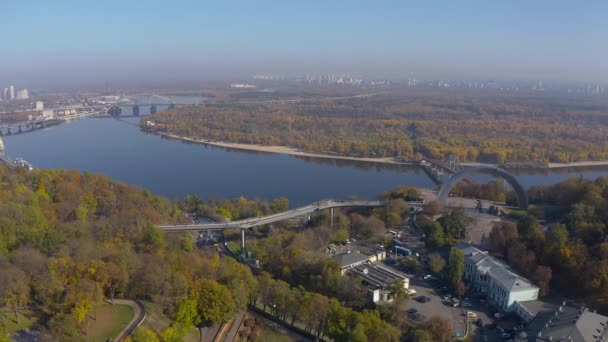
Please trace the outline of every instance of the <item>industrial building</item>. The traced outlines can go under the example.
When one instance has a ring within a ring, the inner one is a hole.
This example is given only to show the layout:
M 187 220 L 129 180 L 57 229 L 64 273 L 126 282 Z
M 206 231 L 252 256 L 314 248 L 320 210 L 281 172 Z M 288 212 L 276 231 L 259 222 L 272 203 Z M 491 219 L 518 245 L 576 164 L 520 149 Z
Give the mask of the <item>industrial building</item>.
M 332 257 L 340 266 L 342 275 L 347 274 L 361 278 L 362 282 L 368 287 L 370 299 L 374 302 L 381 301 L 392 301 L 390 287 L 394 284 L 397 279 L 403 280 L 404 288 L 409 290 L 409 278 L 402 273 L 379 262 L 386 258 L 386 251 L 378 251 L 374 254 L 368 256 L 357 251 L 350 252 L 338 254 Z

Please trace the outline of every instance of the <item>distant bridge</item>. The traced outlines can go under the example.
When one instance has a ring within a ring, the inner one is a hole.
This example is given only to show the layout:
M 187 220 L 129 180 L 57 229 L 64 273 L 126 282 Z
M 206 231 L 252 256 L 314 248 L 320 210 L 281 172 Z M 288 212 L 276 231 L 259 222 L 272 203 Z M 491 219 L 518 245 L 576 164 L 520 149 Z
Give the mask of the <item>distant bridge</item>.
M 443 183 L 440 177 L 445 174 L 446 174 L 450 177 L 458 172 L 455 164 L 452 166 L 448 165 L 442 161 L 428 158 L 424 158 L 420 161 L 420 165 L 435 184 L 439 185 Z
M 158 227 L 165 231 L 189 231 L 212 230 L 237 229 L 246 229 L 254 227 L 308 215 L 317 211 L 342 207 L 377 207 L 389 205 L 387 201 L 351 201 L 329 200 L 323 200 L 303 207 L 297 208 L 282 212 L 265 216 L 233 221 L 232 222 L 218 223 L 187 224 L 183 225 L 162 225 Z M 415 202 L 418 206 L 422 203 Z

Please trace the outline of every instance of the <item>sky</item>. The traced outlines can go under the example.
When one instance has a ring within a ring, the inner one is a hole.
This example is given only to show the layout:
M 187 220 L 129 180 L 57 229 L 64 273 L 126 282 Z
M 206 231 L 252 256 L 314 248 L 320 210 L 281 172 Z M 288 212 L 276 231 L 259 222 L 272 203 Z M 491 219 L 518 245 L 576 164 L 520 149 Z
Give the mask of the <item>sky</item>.
M 608 82 L 608 1 L 515 0 L 509 1 L 381 1 L 333 0 L 313 1 L 256 1 L 114 0 L 0 0 L 0 21 L 4 33 L 0 42 L 0 85 L 4 79 L 13 83 L 108 81 L 190 81 L 239 78 L 254 74 L 300 75 L 306 73 L 348 73 L 371 78 L 467 79 L 521 79 L 570 80 Z

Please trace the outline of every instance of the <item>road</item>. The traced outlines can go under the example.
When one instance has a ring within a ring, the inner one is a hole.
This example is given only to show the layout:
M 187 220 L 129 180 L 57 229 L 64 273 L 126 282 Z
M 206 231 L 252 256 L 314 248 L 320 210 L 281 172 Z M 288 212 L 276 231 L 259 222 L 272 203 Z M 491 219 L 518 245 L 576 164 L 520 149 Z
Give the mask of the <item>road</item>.
M 389 203 L 381 201 L 352 201 L 330 200 L 323 200 L 306 206 L 270 215 L 222 223 L 208 223 L 177 225 L 162 225 L 158 227 L 165 231 L 191 231 L 212 230 L 235 229 L 244 229 L 267 224 L 307 215 L 321 210 L 333 208 L 346 207 L 375 207 L 384 206 Z M 416 206 L 421 203 L 415 202 Z
M 128 299 L 114 299 L 112 304 L 128 305 L 132 307 L 134 311 L 134 315 L 131 321 L 118 335 L 113 341 L 120 341 L 128 336 L 145 320 L 146 316 L 145 310 L 142 304 L 137 301 Z

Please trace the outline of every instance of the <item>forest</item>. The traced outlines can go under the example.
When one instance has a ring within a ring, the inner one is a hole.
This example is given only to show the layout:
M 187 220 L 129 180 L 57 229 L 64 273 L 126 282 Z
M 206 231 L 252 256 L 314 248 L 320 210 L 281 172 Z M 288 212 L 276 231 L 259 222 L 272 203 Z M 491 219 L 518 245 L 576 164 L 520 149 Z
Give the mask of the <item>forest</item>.
M 284 104 L 261 104 L 235 105 L 216 103 L 176 108 L 142 119 L 142 128 L 188 137 L 208 140 L 250 144 L 291 146 L 305 151 L 363 157 L 395 157 L 413 161 L 423 157 L 445 159 L 450 155 L 456 156 L 459 161 L 474 161 L 504 164 L 525 162 L 529 165 L 544 165 L 549 162 L 570 162 L 608 159 L 608 143 L 606 136 L 608 125 L 608 103 L 605 99 L 562 96 L 558 97 L 547 94 L 464 93 L 444 91 L 392 91 L 368 97 L 337 100 L 323 100 Z M 146 127 L 146 121 L 155 122 L 155 127 Z
M 264 242 L 252 247 L 267 265 L 259 276 L 254 275 L 248 266 L 228 257 L 221 258 L 214 250 L 196 248 L 192 235 L 185 233 L 164 233 L 154 226 L 161 223 L 185 223 L 188 218 L 184 213 L 199 214 L 220 219 L 237 218 L 283 210 L 289 205 L 287 199 L 281 198 L 268 202 L 242 198 L 231 200 L 200 199 L 193 195 L 175 203 L 153 194 L 149 191 L 120 183 L 101 175 L 62 170 L 32 170 L 0 167 L 0 301 L 1 315 L 19 322 L 23 308 L 34 311 L 36 320 L 32 328 L 54 341 L 84 340 L 95 315 L 94 309 L 98 303 L 119 298 L 139 299 L 157 306 L 171 321 L 165 328 L 157 330 L 142 326 L 127 340 L 136 342 L 163 341 L 182 341 L 185 335 L 205 326 L 227 322 L 238 311 L 257 304 L 273 315 L 288 322 L 296 320 L 302 323 L 310 334 L 339 341 L 397 341 L 403 336 L 432 338 L 437 326 L 446 328 L 445 322 L 437 318 L 420 327 L 405 326 L 403 321 L 351 297 L 355 290 L 343 295 L 339 292 L 347 286 L 360 289 L 360 285 L 340 278 L 337 264 L 313 258 L 305 245 L 290 244 L 303 240 L 282 229 L 270 232 Z M 398 213 L 381 210 L 373 213 L 339 213 L 340 229 L 330 235 L 326 215 L 296 235 L 325 232 L 319 244 L 351 231 L 374 238 L 387 220 L 397 220 Z M 0 342 L 8 341 L 9 328 L 0 321 Z M 258 340 L 257 332 L 253 330 L 244 339 L 251 341 Z M 278 239 L 286 248 L 278 249 L 270 247 Z M 322 283 L 315 283 L 319 276 L 328 278 Z

